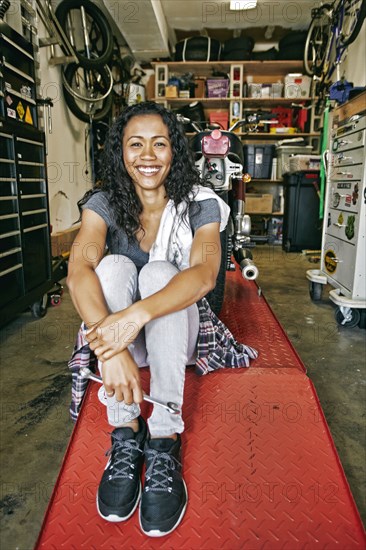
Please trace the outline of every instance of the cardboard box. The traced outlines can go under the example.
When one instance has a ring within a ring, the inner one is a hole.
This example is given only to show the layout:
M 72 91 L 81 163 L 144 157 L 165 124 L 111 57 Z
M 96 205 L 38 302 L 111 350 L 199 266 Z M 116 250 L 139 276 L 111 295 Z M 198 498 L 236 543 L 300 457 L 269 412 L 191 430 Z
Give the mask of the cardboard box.
M 80 222 L 67 229 L 59 232 L 51 233 L 51 247 L 52 257 L 57 257 L 63 255 L 69 255 L 72 244 L 80 228 Z
M 245 203 L 245 212 L 248 214 L 256 214 L 254 213 L 263 214 L 272 213 L 273 205 L 273 195 L 269 194 L 255 194 L 257 193 L 251 194 L 247 193 Z
M 228 111 L 222 112 L 224 111 L 214 111 L 209 113 L 209 116 L 210 124 L 216 123 L 220 125 L 220 129 L 227 130 L 228 130 L 229 115 Z
M 146 100 L 153 100 L 155 96 L 155 74 L 152 74 L 149 78 L 149 79 L 145 87 L 146 91 Z
M 177 86 L 171 85 L 165 87 L 165 97 L 170 98 L 178 98 L 178 90 Z
M 206 80 L 203 78 L 198 78 L 194 79 L 195 88 L 194 97 L 197 98 L 204 98 L 205 96 L 206 84 Z

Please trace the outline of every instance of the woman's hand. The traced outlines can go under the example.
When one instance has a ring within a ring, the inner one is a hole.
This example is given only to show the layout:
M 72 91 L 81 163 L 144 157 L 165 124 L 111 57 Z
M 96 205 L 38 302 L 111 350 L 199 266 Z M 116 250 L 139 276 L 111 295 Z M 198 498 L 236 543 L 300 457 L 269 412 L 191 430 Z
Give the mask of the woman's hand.
M 145 323 L 135 303 L 129 307 L 121 311 L 109 315 L 94 325 L 91 329 L 86 332 L 86 338 L 89 343 L 90 347 L 95 353 L 99 360 L 103 362 L 108 360 L 116 354 L 126 349 L 128 345 L 134 341 Z
M 134 402 L 141 403 L 143 399 L 139 370 L 138 366 L 131 355 L 128 350 L 113 356 L 111 359 L 103 362 L 102 374 L 104 387 L 107 395 L 112 396 L 114 393 L 117 401 L 124 401 L 126 405 L 130 405 Z

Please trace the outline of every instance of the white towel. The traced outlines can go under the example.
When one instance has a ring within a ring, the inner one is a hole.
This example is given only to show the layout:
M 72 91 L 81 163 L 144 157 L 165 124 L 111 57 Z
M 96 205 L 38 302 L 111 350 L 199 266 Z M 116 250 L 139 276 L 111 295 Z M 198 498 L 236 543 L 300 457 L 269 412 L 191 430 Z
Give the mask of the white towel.
M 151 248 L 149 256 L 149 261 L 165 260 L 175 265 L 181 270 L 188 268 L 189 266 L 190 253 L 193 239 L 192 230 L 189 223 L 188 214 L 185 220 L 181 220 L 181 214 L 184 210 L 185 204 L 181 202 L 176 209 L 173 201 L 169 200 L 163 212 L 156 239 Z M 215 198 L 219 204 L 221 217 L 220 232 L 224 230 L 227 224 L 230 213 L 230 208 L 214 191 L 209 188 L 199 186 L 194 188 L 193 192 L 197 192 L 193 200 L 200 201 Z

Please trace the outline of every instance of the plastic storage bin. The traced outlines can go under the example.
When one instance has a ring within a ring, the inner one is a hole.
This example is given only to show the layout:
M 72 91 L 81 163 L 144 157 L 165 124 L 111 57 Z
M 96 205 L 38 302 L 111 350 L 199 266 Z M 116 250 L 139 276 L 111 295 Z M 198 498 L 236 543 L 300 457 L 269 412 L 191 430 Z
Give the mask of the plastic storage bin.
M 260 83 L 248 83 L 248 97 L 253 98 L 275 98 L 277 99 L 282 97 L 283 87 L 283 83 L 274 83 L 270 84 Z
M 269 145 L 261 146 L 257 145 L 243 145 L 244 157 L 244 168 L 254 179 L 271 179 L 272 162 L 275 152 L 275 145 Z
M 299 74 L 289 74 L 285 76 L 285 81 L 284 96 L 287 98 L 306 98 L 310 97 L 310 92 L 312 80 L 310 76 Z
M 289 159 L 292 155 L 301 154 L 310 154 L 312 150 L 312 146 L 310 145 L 306 146 L 302 145 L 301 146 L 291 145 L 284 145 L 276 148 L 277 160 L 277 176 L 280 180 L 284 174 L 290 171 Z
M 304 171 L 293 174 L 286 174 L 284 178 L 285 188 L 285 196 L 283 226 L 283 239 L 282 246 L 287 252 L 296 251 L 300 251 L 304 249 L 320 250 L 321 246 L 322 232 L 322 222 L 319 218 L 319 199 L 318 195 L 319 183 L 319 172 L 309 172 Z
M 289 163 L 290 173 L 301 171 L 307 171 L 320 170 L 320 163 L 321 159 L 320 155 L 294 155 L 289 158 Z

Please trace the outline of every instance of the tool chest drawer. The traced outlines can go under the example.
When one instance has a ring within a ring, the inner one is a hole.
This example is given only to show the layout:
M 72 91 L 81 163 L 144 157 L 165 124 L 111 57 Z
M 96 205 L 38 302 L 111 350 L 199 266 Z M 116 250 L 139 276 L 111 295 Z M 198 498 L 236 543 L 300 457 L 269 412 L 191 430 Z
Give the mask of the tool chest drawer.
M 363 164 L 365 152 L 363 147 L 358 148 L 340 152 L 333 153 L 333 166 L 337 167 L 340 166 L 351 166 L 357 164 Z

